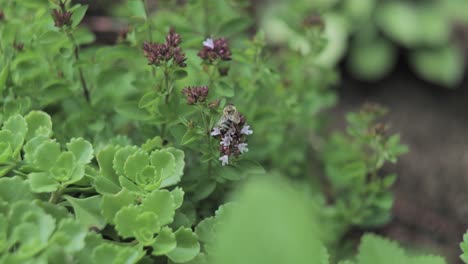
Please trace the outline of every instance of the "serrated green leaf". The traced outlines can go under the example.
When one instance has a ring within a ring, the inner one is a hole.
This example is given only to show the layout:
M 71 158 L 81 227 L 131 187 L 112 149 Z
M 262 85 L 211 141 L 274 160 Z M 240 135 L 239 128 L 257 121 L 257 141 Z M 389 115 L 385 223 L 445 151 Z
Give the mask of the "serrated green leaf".
M 61 153 L 60 150 L 60 144 L 54 141 L 50 140 L 42 143 L 38 146 L 37 147 L 33 155 L 33 163 L 35 167 L 44 171 L 48 171 L 55 163 Z
M 166 190 L 156 190 L 146 196 L 141 205 L 142 211 L 154 212 L 158 217 L 159 221 L 162 226 L 169 224 L 173 221 L 176 206 L 175 205 L 174 199 L 170 192 Z
M 97 154 L 96 156 L 99 166 L 100 176 L 96 177 L 95 182 L 96 188 L 100 193 L 104 193 L 115 194 L 121 190 L 121 189 L 118 177 L 113 167 L 114 157 L 116 153 L 119 149 L 117 146 L 109 145 Z
M 139 150 L 136 146 L 126 146 L 116 151 L 113 161 L 113 167 L 118 176 L 125 176 L 125 171 L 124 169 L 125 163 L 130 156 L 134 154 Z
M 101 196 L 94 196 L 86 198 L 81 199 L 68 196 L 63 196 L 72 206 L 76 215 L 76 219 L 79 223 L 87 228 L 96 228 L 101 229 L 105 226 L 106 222 L 100 211 Z
M 76 252 L 84 248 L 85 244 L 85 238 L 87 233 L 87 229 L 83 226 L 71 219 L 66 219 L 61 221 L 58 228 L 54 234 L 51 239 L 51 243 L 55 243 L 57 245 L 68 254 Z
M 171 177 L 164 179 L 161 185 L 161 187 L 165 187 L 177 184 L 181 179 L 184 173 L 185 161 L 185 155 L 183 151 L 172 147 L 165 149 L 169 152 L 172 153 L 175 158 L 175 171 Z
M 54 178 L 55 179 L 59 181 L 64 182 L 70 180 L 75 168 L 76 164 L 75 156 L 72 152 L 66 151 L 68 152 L 62 152 L 58 157 L 54 165 L 50 170 Z
M 8 130 L 12 132 L 13 134 L 22 136 L 24 138 L 28 129 L 27 124 L 25 120 L 22 116 L 17 114 L 12 116 L 4 123 L 3 128 L 4 130 Z
M 49 192 L 53 192 L 57 190 L 60 185 L 60 183 L 56 180 L 54 178 L 49 172 L 40 172 L 38 173 L 29 173 L 28 177 L 32 191 L 38 193 Z
M 124 163 L 124 175 L 135 183 L 137 175 L 141 173 L 145 167 L 149 164 L 149 159 L 148 154 L 142 151 L 137 151 L 137 152 L 129 156 L 128 157 Z
M 134 203 L 136 198 L 136 195 L 132 193 L 125 189 L 122 189 L 120 192 L 114 195 L 108 194 L 103 195 L 101 203 L 101 211 L 103 216 L 109 224 L 114 224 L 114 220 L 115 216 L 120 209 Z
M 173 198 L 175 205 L 175 209 L 177 209 L 182 205 L 184 198 L 184 194 L 185 194 L 182 188 L 178 187 L 175 188 L 175 189 L 171 191 L 171 194 Z
M 191 260 L 195 258 L 200 251 L 200 245 L 197 237 L 195 233 L 189 228 L 179 228 L 175 233 L 176 241 L 177 245 L 175 249 L 170 252 L 166 254 L 171 260 L 177 263 L 183 263 Z
M 145 255 L 141 247 L 128 247 L 120 246 L 112 244 L 101 244 L 94 249 L 92 253 L 92 257 L 93 263 L 110 263 L 123 264 L 136 263 Z
M 47 113 L 40 111 L 31 111 L 25 116 L 25 120 L 27 124 L 28 130 L 27 134 L 26 135 L 26 139 L 30 139 L 34 137 L 39 135 L 43 135 L 49 138 L 52 134 L 52 122 L 50 117 Z
M 16 175 L 15 177 L 0 178 L 0 200 L 12 204 L 18 201 L 29 201 L 33 199 L 33 195 L 31 192 L 30 187 L 27 181 L 25 181 Z
M 82 165 L 90 163 L 93 158 L 93 155 L 94 151 L 92 145 L 87 141 L 82 138 L 72 138 L 68 144 L 67 142 L 67 149 L 73 153 L 75 155 L 77 163 L 82 164 Z
M 151 245 L 153 249 L 152 254 L 156 256 L 163 255 L 164 255 L 175 249 L 177 244 L 176 241 L 176 237 L 171 228 L 167 227 L 163 227 L 160 231 L 153 244 Z
M 134 232 L 134 227 L 132 224 L 135 220 L 137 216 L 141 213 L 141 211 L 138 207 L 134 205 L 130 205 L 122 208 L 118 211 L 116 215 L 114 220 L 116 229 L 118 231 L 119 235 L 125 238 L 133 237 L 134 235 L 133 230 Z
M 173 176 L 176 171 L 176 166 L 175 159 L 174 155 L 170 152 L 166 150 L 156 150 L 151 153 L 151 158 L 150 156 L 151 163 L 156 169 L 161 176 L 163 180 Z

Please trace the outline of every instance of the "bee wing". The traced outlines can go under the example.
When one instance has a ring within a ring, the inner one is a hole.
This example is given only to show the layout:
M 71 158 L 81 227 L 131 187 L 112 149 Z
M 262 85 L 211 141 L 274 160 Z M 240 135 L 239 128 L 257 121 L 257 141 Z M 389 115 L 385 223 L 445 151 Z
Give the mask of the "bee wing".
M 236 124 L 240 123 L 240 114 L 237 112 L 236 112 L 230 116 L 230 120 L 234 122 Z

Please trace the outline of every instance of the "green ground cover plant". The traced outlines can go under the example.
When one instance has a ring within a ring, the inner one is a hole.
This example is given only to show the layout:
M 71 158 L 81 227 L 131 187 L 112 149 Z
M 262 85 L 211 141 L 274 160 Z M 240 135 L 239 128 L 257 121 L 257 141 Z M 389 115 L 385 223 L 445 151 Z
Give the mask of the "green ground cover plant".
M 441 257 L 416 254 L 404 250 L 394 242 L 370 233 L 363 236 L 359 246 L 346 239 L 346 233 L 353 228 L 375 228 L 390 222 L 393 199 L 390 189 L 397 175 L 382 175 L 381 168 L 408 151 L 397 134 L 390 134 L 382 118 L 387 109 L 370 104 L 347 114 L 347 132 L 328 133 L 326 110 L 336 103 L 336 94 L 330 87 L 339 80 L 334 66 L 320 63 L 328 46 L 336 44 L 324 34 L 328 25 L 318 14 L 306 24 L 297 24 L 295 29 L 301 37 L 284 45 L 272 43 L 249 11 L 249 1 L 162 1 L 154 13 L 146 1 L 136 0 L 123 1 L 111 7 L 111 14 L 129 26 L 119 34 L 118 44 L 107 46 L 96 44 L 94 34 L 80 23 L 87 11 L 87 6 L 64 0 L 0 0 L 0 106 L 0 263 L 316 263 L 397 263 L 445 263 Z

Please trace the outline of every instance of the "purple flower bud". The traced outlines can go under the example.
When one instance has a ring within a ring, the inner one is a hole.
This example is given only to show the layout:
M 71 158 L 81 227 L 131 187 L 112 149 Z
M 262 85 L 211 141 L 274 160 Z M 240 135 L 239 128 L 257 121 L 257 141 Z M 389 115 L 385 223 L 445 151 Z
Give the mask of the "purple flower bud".
M 71 18 L 72 14 L 72 12 L 65 11 L 57 9 L 53 9 L 51 13 L 52 17 L 53 17 L 54 23 L 55 26 L 60 28 L 66 25 L 67 26 L 71 26 L 72 22 Z
M 221 38 L 214 40 L 210 38 L 209 38 L 203 42 L 203 49 L 198 52 L 198 56 L 205 61 L 205 62 L 210 64 L 216 60 L 231 60 L 231 55 L 232 55 L 228 44 L 225 38 Z
M 187 87 L 182 90 L 182 92 L 185 96 L 188 104 L 193 104 L 201 102 L 205 102 L 209 91 L 208 87 L 204 86 L 200 86 L 202 87 Z

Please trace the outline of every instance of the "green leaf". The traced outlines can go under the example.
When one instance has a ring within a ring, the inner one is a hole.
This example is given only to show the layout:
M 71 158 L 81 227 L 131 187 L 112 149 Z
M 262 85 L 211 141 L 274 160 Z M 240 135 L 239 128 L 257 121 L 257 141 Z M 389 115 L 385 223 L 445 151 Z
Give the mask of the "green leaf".
M 171 191 L 171 194 L 173 198 L 175 205 L 175 209 L 177 209 L 182 205 L 184 198 L 184 192 L 181 187 L 177 187 Z
M 50 117 L 47 113 L 40 111 L 30 111 L 25 117 L 25 119 L 27 123 L 28 131 L 26 135 L 26 139 L 30 139 L 34 137 L 34 136 L 43 135 L 49 138 L 52 134 L 52 122 Z
M 219 35 L 220 35 L 228 37 L 233 35 L 244 31 L 251 25 L 252 21 L 247 17 L 238 17 L 231 19 L 220 26 L 219 31 Z
M 134 237 L 134 232 L 135 226 L 132 224 L 136 221 L 135 220 L 137 217 L 141 212 L 140 208 L 135 205 L 130 205 L 120 209 L 115 216 L 114 223 L 115 221 L 115 227 L 121 237 L 126 238 Z
M 200 245 L 197 237 L 195 233 L 189 228 L 185 228 L 181 227 L 175 233 L 176 241 L 177 245 L 175 249 L 170 252 L 166 254 L 171 260 L 177 263 L 183 263 L 191 260 L 195 258 L 200 251 Z
M 57 230 L 54 234 L 51 239 L 51 243 L 55 243 L 57 245 L 62 249 L 68 254 L 76 252 L 84 248 L 85 244 L 85 239 L 87 232 L 85 227 L 77 223 L 71 219 L 66 219 L 61 221 Z
M 144 108 L 149 107 L 156 103 L 158 99 L 160 96 L 157 92 L 153 91 L 150 91 L 143 95 L 139 102 L 138 106 L 141 108 Z
M 13 155 L 13 151 L 10 144 L 6 142 L 0 142 L 0 164 L 7 162 Z
M 101 203 L 101 211 L 103 216 L 109 224 L 114 224 L 114 220 L 115 216 L 120 209 L 126 206 L 130 205 L 134 203 L 136 199 L 136 195 L 132 193 L 125 189 L 122 189 L 120 192 L 114 195 L 107 194 L 103 195 Z
M 171 177 L 164 179 L 161 185 L 161 187 L 165 187 L 177 184 L 181 179 L 184 173 L 185 161 L 185 155 L 183 151 L 172 147 L 165 149 L 169 152 L 172 153 L 175 158 L 175 171 Z
M 238 202 L 236 207 L 233 207 L 221 225 L 217 228 L 213 243 L 210 248 L 210 256 L 214 258 L 212 263 L 232 264 L 238 263 L 273 264 L 293 263 L 298 264 L 308 264 L 312 263 L 323 264 L 329 263 L 326 249 L 320 241 L 321 237 L 329 236 L 324 220 L 318 215 L 321 210 L 313 211 L 316 206 L 311 198 L 287 181 L 276 178 L 255 177 L 232 199 Z
M 148 154 L 142 151 L 138 151 L 130 156 L 129 155 L 124 164 L 124 172 L 125 176 L 134 182 L 136 181 L 137 175 L 141 173 L 145 167 L 149 164 L 149 159 Z
M 72 27 L 75 27 L 80 24 L 81 21 L 85 15 L 88 8 L 88 5 L 80 5 L 79 7 L 73 10 L 73 13 L 71 17 L 72 25 Z
M 82 165 L 90 163 L 93 158 L 93 153 L 94 153 L 92 145 L 87 141 L 82 138 L 72 138 L 68 144 L 67 142 L 67 149 L 71 151 L 74 155 L 76 158 L 77 163 Z
M 142 202 L 141 207 L 143 211 L 154 212 L 158 216 L 161 226 L 163 226 L 171 223 L 174 217 L 176 206 L 174 199 L 170 192 L 166 190 L 155 190 L 146 197 Z
M 175 249 L 177 244 L 176 241 L 176 237 L 171 228 L 167 227 L 163 227 L 160 231 L 153 244 L 151 245 L 153 249 L 152 254 L 156 256 L 163 255 L 164 255 Z
M 115 216 L 115 220 L 116 228 L 120 235 L 125 238 L 133 237 L 137 238 L 137 240 L 145 245 L 150 245 L 153 241 L 153 237 L 154 233 L 159 232 L 160 226 L 157 215 L 152 212 L 145 212 L 141 210 L 136 206 L 131 205 L 121 209 Z
M 109 145 L 97 154 L 96 158 L 98 162 L 100 170 L 100 176 L 96 177 L 95 182 L 96 187 L 97 191 L 101 193 L 105 193 L 114 194 L 120 191 L 120 186 L 118 177 L 113 167 L 114 157 L 119 148 L 113 145 Z
M 393 46 L 388 42 L 382 39 L 370 39 L 365 41 L 358 41 L 352 48 L 350 52 L 350 57 L 348 67 L 353 74 L 362 79 L 367 80 L 376 80 L 384 77 L 391 70 L 394 65 L 396 56 Z
M 60 183 L 56 180 L 53 177 L 49 172 L 40 172 L 38 173 L 29 173 L 28 177 L 32 191 L 38 193 L 49 192 L 53 192 L 57 190 L 60 185 Z
M 176 166 L 175 159 L 174 155 L 170 152 L 166 150 L 156 150 L 151 153 L 151 163 L 156 169 L 163 179 L 166 179 L 172 176 L 173 176 L 176 171 Z
M 82 199 L 76 198 L 69 196 L 63 196 L 72 206 L 74 210 L 76 218 L 79 223 L 87 228 L 95 227 L 96 228 L 101 229 L 105 226 L 106 222 L 104 218 L 100 212 L 101 196 L 97 195 L 99 196 L 94 196 Z
M 417 73 L 423 78 L 429 81 L 451 88 L 459 84 L 463 77 L 465 67 L 464 66 L 465 62 L 463 58 L 463 53 L 457 46 L 447 46 L 432 50 L 417 50 L 411 57 L 411 62 Z
M 186 78 L 188 75 L 187 71 L 183 70 L 176 70 L 173 75 L 175 81 L 176 80 L 180 80 Z
M 4 124 L 2 129 L 11 131 L 14 135 L 20 135 L 23 139 L 26 135 L 27 129 L 27 124 L 24 118 L 20 115 L 12 115 Z
M 25 181 L 17 176 L 13 176 L 15 177 L 0 178 L 0 201 L 4 201 L 10 204 L 19 201 L 29 201 L 33 199 L 33 196 L 30 189 L 30 186 L 27 181 Z
M 48 171 L 55 163 L 61 153 L 60 150 L 60 144 L 54 141 L 50 140 L 44 142 L 37 147 L 33 155 L 33 163 L 35 167 L 44 171 Z
M 50 170 L 50 171 L 55 179 L 59 181 L 64 182 L 70 180 L 72 177 L 72 175 L 75 170 L 76 163 L 74 154 L 72 152 L 66 151 L 68 152 L 62 152 L 57 159 L 55 164 L 54 165 Z M 78 175 L 77 178 L 82 178 L 84 174 L 84 170 L 83 170 L 81 175 Z
M 4 90 L 6 89 L 6 82 L 8 78 L 9 70 L 9 64 L 6 64 L 0 72 L 0 93 Z
M 376 16 L 378 24 L 386 34 L 396 41 L 408 47 L 411 47 L 417 44 L 419 40 L 419 36 L 420 24 L 418 18 L 417 7 L 409 2 L 404 2 L 400 1 L 396 2 L 395 1 L 382 3 L 377 10 Z
M 93 263 L 114 263 L 118 264 L 125 263 L 136 263 L 145 255 L 141 247 L 126 247 L 113 244 L 101 244 L 95 248 L 92 253 L 92 257 Z
M 113 167 L 116 173 L 120 176 L 125 176 L 125 164 L 128 158 L 129 157 L 134 154 L 139 150 L 136 146 L 127 146 L 125 147 L 120 149 L 116 151 L 113 162 Z
M 118 113 L 127 118 L 131 120 L 137 120 L 142 121 L 149 120 L 151 117 L 149 113 L 145 110 L 143 110 L 138 106 L 138 102 L 127 102 L 116 106 L 115 109 Z
M 218 86 L 217 84 L 216 90 L 215 90 L 217 94 L 221 96 L 230 97 L 234 96 L 234 87 L 231 85 L 223 81 L 218 83 L 220 84 Z

